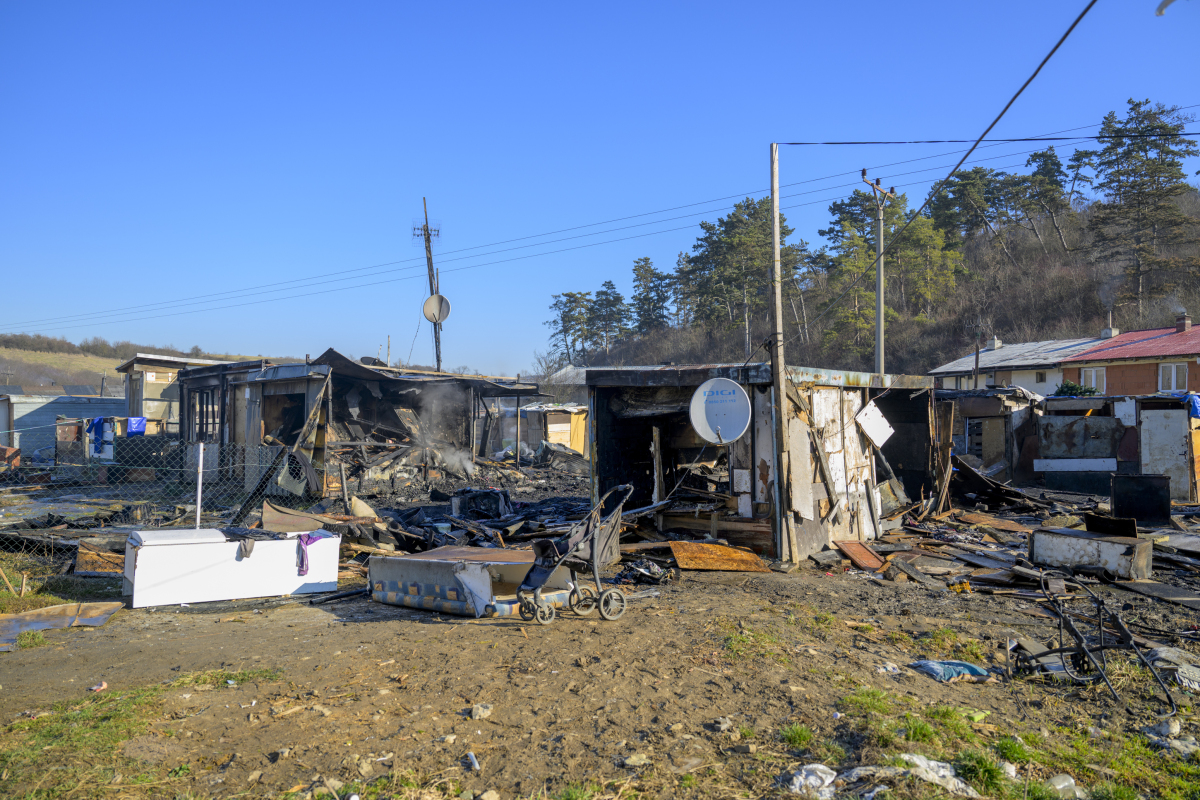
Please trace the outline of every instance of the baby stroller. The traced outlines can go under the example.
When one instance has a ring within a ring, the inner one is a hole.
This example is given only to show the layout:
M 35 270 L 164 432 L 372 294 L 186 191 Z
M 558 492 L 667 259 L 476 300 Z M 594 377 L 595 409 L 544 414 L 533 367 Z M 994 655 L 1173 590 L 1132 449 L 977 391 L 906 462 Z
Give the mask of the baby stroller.
M 542 597 L 542 590 L 554 571 L 565 564 L 570 571 L 570 591 L 568 601 L 571 610 L 581 616 L 587 616 L 597 609 L 603 619 L 611 621 L 621 618 L 627 606 L 625 595 L 617 588 L 602 590 L 599 571 L 602 559 L 616 547 L 619 539 L 622 508 L 634 490 L 631 485 L 620 485 L 606 493 L 586 517 L 578 522 L 562 538 L 537 540 L 533 544 L 535 560 L 516 593 L 522 619 L 547 625 L 555 620 L 556 608 Z M 609 497 L 618 492 L 625 493 L 607 517 L 601 518 L 601 511 Z M 575 571 L 587 569 L 590 564 L 594 587 L 581 585 Z

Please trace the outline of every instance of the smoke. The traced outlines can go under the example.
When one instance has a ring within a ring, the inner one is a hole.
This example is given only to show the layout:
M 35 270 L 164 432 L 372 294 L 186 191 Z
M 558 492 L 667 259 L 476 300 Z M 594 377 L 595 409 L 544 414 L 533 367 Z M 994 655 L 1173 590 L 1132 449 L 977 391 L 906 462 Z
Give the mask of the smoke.
M 1110 276 L 1101 285 L 1098 290 L 1098 295 L 1106 310 L 1111 311 L 1116 303 L 1120 287 L 1124 282 L 1124 276 L 1118 274 Z
M 442 465 L 445 469 L 462 477 L 473 477 L 475 466 L 470 453 L 448 447 L 445 447 L 431 452 L 436 453 L 435 460 L 440 460 Z

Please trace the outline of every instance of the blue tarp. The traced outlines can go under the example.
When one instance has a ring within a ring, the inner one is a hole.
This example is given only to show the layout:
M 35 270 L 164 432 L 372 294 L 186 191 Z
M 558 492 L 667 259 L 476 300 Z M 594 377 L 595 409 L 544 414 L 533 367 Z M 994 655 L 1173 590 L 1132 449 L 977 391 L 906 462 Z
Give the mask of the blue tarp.
M 146 428 L 146 417 L 129 417 L 128 422 L 127 437 L 145 436 Z
M 1184 394 L 1175 394 L 1171 395 L 1173 398 L 1183 400 L 1188 404 L 1189 418 L 1200 418 L 1200 395 L 1193 393 L 1188 393 Z

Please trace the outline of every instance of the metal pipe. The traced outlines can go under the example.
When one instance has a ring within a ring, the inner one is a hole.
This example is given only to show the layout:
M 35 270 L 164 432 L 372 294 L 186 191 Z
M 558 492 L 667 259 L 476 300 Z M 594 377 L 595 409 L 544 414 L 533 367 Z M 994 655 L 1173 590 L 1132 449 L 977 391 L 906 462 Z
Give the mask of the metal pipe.
M 196 500 L 195 529 L 199 530 L 201 523 L 201 512 L 202 494 L 204 453 L 205 443 L 202 441 L 198 443 L 198 458 L 197 477 Z

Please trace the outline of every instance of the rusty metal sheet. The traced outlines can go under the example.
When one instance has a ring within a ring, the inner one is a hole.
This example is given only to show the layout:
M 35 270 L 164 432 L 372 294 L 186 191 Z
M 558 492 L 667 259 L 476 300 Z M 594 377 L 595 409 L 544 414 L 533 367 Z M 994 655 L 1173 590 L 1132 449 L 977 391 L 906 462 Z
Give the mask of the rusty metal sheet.
M 679 569 L 751 572 L 771 572 L 755 554 L 721 545 L 680 541 L 674 541 L 669 543 Z
M 883 559 L 866 545 L 856 541 L 836 541 L 832 543 L 840 550 L 860 569 L 872 572 L 876 572 L 882 569 L 885 564 Z
M 103 625 L 111 616 L 124 607 L 123 602 L 98 602 L 94 603 L 75 603 L 54 606 L 13 614 L 0 614 L 0 651 L 15 650 L 19 634 L 26 631 L 35 631 L 73 627 L 95 627 Z
M 987 514 L 959 512 L 957 517 L 960 522 L 973 525 L 984 525 L 998 530 L 1025 533 L 1032 532 L 1032 528 L 1013 521 Z
M 1116 417 L 1080 416 L 1058 416 L 1044 415 L 1039 420 L 1039 454 L 1042 459 L 1060 459 L 1115 458 L 1125 429 L 1123 423 Z

